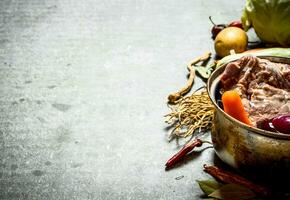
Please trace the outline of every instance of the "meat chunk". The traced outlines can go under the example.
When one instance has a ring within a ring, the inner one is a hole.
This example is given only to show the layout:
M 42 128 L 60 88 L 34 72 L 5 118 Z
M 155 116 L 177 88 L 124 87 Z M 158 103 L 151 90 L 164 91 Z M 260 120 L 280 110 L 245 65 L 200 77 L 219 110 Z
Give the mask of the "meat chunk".
M 258 124 L 267 119 L 269 119 L 282 114 L 290 114 L 290 66 L 286 64 L 277 63 L 251 56 L 245 56 L 238 60 L 227 65 L 224 72 L 221 77 L 221 81 L 223 90 L 235 90 L 239 92 L 244 106 L 254 124 Z

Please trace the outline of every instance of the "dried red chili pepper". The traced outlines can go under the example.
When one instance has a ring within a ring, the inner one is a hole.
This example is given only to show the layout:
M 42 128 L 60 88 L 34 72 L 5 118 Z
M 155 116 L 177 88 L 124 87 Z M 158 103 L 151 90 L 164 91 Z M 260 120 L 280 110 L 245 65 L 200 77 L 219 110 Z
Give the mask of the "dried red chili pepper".
M 225 171 L 215 166 L 210 166 L 204 165 L 204 171 L 208 173 L 214 177 L 215 178 L 221 181 L 226 183 L 230 183 L 240 185 L 245 187 L 248 188 L 254 192 L 263 196 L 268 196 L 270 195 L 270 191 L 266 188 L 262 186 L 255 184 L 245 178 L 231 172 Z
M 191 142 L 187 144 L 177 153 L 167 161 L 165 165 L 166 167 L 165 169 L 167 170 L 171 168 L 182 159 L 188 154 L 186 153 L 188 153 L 196 147 L 200 147 L 201 146 L 203 142 L 199 139 L 196 139 Z

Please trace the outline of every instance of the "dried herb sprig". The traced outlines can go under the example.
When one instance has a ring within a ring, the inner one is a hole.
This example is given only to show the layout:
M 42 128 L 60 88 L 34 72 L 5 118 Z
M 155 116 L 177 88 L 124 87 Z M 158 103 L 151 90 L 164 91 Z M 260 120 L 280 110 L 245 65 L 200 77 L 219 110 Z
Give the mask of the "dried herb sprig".
M 195 58 L 188 63 L 187 68 L 189 72 L 189 77 L 185 86 L 178 91 L 173 93 L 168 96 L 168 103 L 173 104 L 177 103 L 175 102 L 177 101 L 190 91 L 194 82 L 195 76 L 195 67 L 194 65 L 200 62 L 204 62 L 208 60 L 210 58 L 211 54 L 212 53 L 208 51 L 206 52 L 200 56 Z
M 172 112 L 166 115 L 165 114 L 166 119 L 165 122 L 173 126 L 173 129 L 170 135 L 170 139 L 175 136 L 182 137 L 186 137 L 192 135 L 196 130 L 201 131 L 206 131 L 211 127 L 214 114 L 214 107 L 209 98 L 208 94 L 204 91 L 202 92 L 196 92 L 189 96 L 184 97 L 178 100 L 175 105 L 168 105 Z

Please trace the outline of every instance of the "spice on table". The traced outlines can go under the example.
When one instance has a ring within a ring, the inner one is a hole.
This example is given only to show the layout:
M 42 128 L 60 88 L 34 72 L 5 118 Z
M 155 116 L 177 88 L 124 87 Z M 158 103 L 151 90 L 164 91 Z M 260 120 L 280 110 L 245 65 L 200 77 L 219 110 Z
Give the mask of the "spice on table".
M 204 165 L 204 171 L 208 173 L 215 178 L 223 182 L 228 183 L 240 185 L 245 187 L 262 196 L 268 196 L 270 193 L 270 191 L 266 188 L 262 186 L 255 184 L 245 178 L 231 172 L 225 171 L 215 166 L 212 166 Z
M 196 139 L 191 142 L 190 142 L 183 147 L 183 148 L 167 161 L 165 165 L 166 167 L 165 169 L 167 170 L 171 168 L 181 160 L 191 151 L 196 147 L 200 147 L 201 146 L 203 142 L 199 139 Z
M 169 124 L 173 127 L 169 137 L 171 139 L 175 137 L 175 136 L 180 137 L 186 137 L 191 135 L 197 130 L 201 131 L 205 131 L 211 128 L 212 123 L 215 109 L 208 96 L 207 92 L 203 92 L 199 93 L 194 93 L 190 96 L 184 97 L 177 101 L 176 105 L 168 105 L 172 112 L 164 116 L 166 117 L 165 122 Z
M 212 62 L 213 63 L 206 65 L 208 66 L 195 66 L 195 69 L 198 75 L 200 75 L 200 77 L 204 79 L 208 79 L 213 71 L 214 71 L 217 62 L 216 61 Z
M 189 63 L 187 66 L 187 68 L 189 72 L 189 77 L 186 86 L 185 86 L 177 92 L 175 93 L 170 94 L 168 97 L 168 101 L 170 104 L 174 104 L 176 101 L 189 92 L 192 87 L 192 86 L 194 82 L 195 75 L 195 71 L 194 64 L 196 64 L 200 62 L 205 61 L 209 59 L 211 55 L 211 52 L 205 52 L 204 54 L 196 58 L 189 62 Z

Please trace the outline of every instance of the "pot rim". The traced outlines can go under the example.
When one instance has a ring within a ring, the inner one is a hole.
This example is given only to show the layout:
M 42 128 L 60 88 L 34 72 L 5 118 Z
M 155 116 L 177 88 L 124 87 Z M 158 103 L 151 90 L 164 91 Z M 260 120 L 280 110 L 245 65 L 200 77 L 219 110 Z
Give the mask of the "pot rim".
M 215 97 L 212 96 L 211 91 L 212 86 L 214 81 L 218 82 L 217 81 L 217 78 L 219 78 L 225 67 L 229 62 L 233 62 L 239 59 L 235 59 L 223 64 L 217 69 L 213 71 L 213 72 L 210 76 L 207 82 L 207 91 L 211 101 L 213 104 L 216 110 L 220 112 L 225 117 L 229 120 L 233 122 L 234 124 L 251 132 L 257 134 L 274 138 L 281 139 L 290 140 L 290 134 L 277 133 L 260 129 L 255 127 L 252 127 L 243 123 L 238 120 L 237 120 L 226 113 L 218 106 L 216 102 Z M 270 60 L 270 61 L 275 62 L 275 60 L 280 59 L 289 60 L 289 65 L 290 63 L 290 58 L 283 57 L 279 56 L 257 56 L 257 57 Z M 270 59 L 273 57 L 274 61 Z

